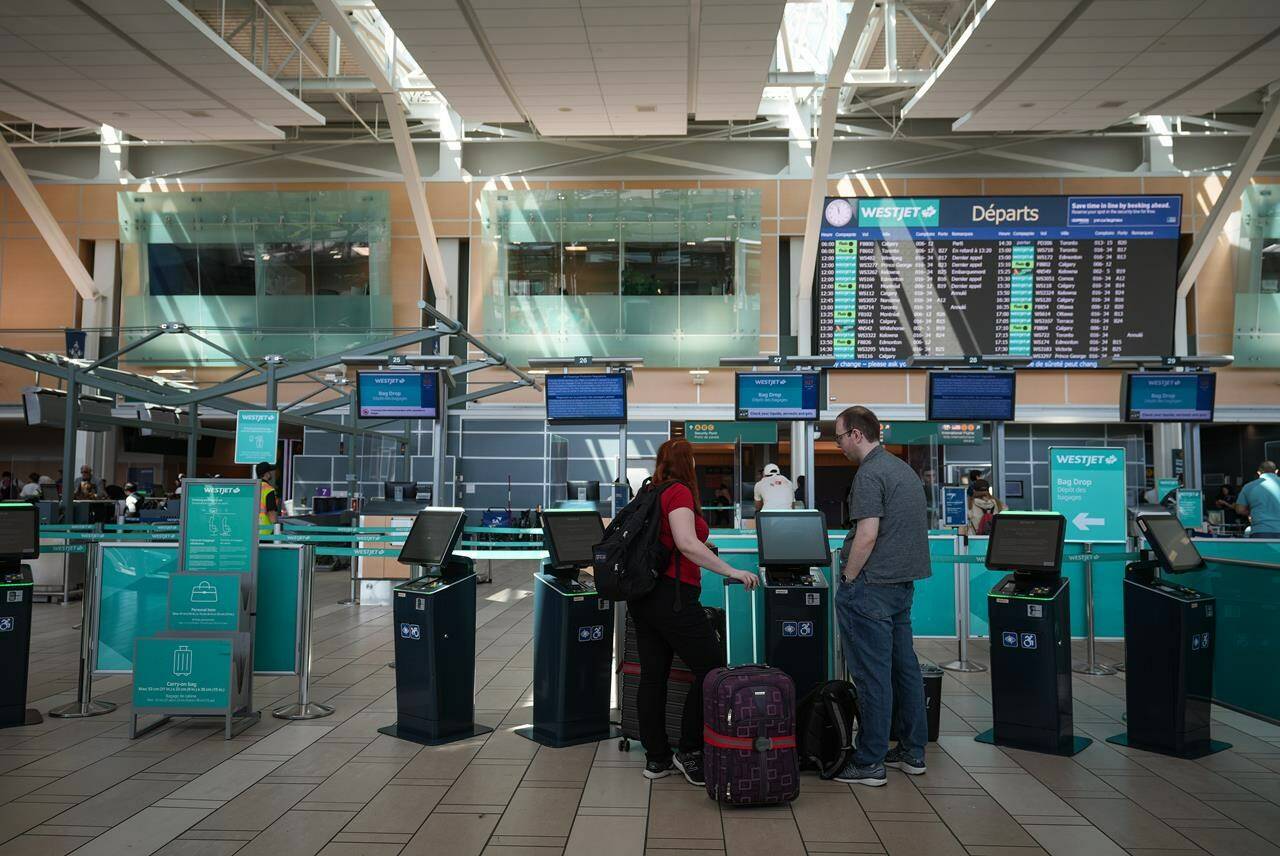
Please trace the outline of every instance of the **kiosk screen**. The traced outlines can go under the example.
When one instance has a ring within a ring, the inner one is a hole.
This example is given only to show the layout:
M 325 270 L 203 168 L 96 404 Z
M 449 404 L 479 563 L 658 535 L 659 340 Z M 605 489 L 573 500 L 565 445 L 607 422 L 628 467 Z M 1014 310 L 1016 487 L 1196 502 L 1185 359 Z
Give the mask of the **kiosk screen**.
M 1139 529 L 1156 555 L 1163 569 L 1169 573 L 1183 573 L 1204 568 L 1204 561 L 1179 520 L 1170 514 L 1162 513 L 1146 513 L 1137 516 L 1136 522 Z
M 438 567 L 446 561 L 459 541 L 466 512 L 460 508 L 430 508 L 418 512 L 397 560 L 403 564 L 412 564 Z
M 39 554 L 39 521 L 38 510 L 32 503 L 0 503 L 0 559 L 21 560 L 37 558 Z
M 818 510 L 793 510 L 759 511 L 756 517 L 759 563 L 765 567 L 799 567 L 826 566 L 831 562 L 831 552 L 828 545 L 824 513 Z
M 544 532 L 544 540 L 554 568 L 582 568 L 592 564 L 594 547 L 604 539 L 604 526 L 599 512 L 583 510 L 567 510 L 563 511 L 543 511 L 542 516 L 542 525 Z
M 994 515 L 986 559 L 988 569 L 1058 577 L 1060 575 L 1065 532 L 1065 517 L 1055 513 L 1005 512 Z

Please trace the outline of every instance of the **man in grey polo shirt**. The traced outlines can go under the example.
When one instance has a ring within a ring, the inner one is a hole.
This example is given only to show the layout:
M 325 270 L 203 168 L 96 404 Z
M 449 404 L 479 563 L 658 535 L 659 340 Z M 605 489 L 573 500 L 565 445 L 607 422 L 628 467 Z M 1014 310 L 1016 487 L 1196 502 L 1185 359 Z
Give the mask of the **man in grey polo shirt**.
M 834 779 L 876 787 L 886 784 L 886 766 L 914 775 L 925 774 L 926 714 L 921 670 L 914 650 L 911 616 L 915 580 L 931 576 L 926 503 L 920 479 L 909 465 L 880 446 L 880 423 L 873 412 L 863 407 L 849 407 L 836 420 L 836 442 L 847 458 L 859 465 L 850 494 L 849 513 L 855 527 L 846 538 L 841 551 L 841 583 L 835 597 L 844 653 L 859 699 L 860 731 L 857 749 L 850 763 Z M 889 734 L 896 703 L 898 746 L 889 751 Z

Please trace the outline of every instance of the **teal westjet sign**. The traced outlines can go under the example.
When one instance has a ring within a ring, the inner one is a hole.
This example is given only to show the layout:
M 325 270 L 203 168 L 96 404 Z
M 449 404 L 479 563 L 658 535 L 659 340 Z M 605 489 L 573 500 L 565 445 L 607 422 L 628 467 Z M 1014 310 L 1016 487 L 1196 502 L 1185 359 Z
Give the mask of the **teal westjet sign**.
M 238 464 L 276 463 L 279 431 L 279 412 L 274 410 L 239 410 L 237 414 L 235 437 L 234 462 Z
M 1083 447 L 1054 447 L 1049 449 L 1051 509 L 1067 518 L 1066 541 L 1081 543 L 1111 543 L 1124 542 L 1128 532 L 1125 471 L 1125 450 L 1121 448 Z
M 182 570 L 196 572 L 253 573 L 255 565 L 258 527 L 258 485 L 253 480 L 188 480 L 184 482 L 182 530 L 181 534 Z
M 233 640 L 229 639 L 169 638 L 154 637 L 137 639 L 135 651 L 133 701 L 135 708 L 169 708 L 195 712 L 223 713 L 230 708 L 232 693 Z

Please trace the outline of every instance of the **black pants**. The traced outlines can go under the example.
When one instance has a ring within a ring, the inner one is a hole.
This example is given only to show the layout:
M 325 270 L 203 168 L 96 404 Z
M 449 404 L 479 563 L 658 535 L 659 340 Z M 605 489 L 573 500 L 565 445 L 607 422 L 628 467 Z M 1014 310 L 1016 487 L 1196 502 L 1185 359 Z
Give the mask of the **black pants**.
M 694 680 L 686 699 L 678 745 L 681 752 L 698 751 L 702 746 L 703 703 L 702 680 L 708 672 L 725 664 L 716 632 L 698 600 L 699 589 L 663 576 L 650 594 L 638 600 L 628 602 L 628 609 L 635 625 L 641 674 L 638 689 L 637 712 L 641 739 L 649 760 L 662 761 L 670 758 L 671 750 L 665 723 L 668 676 L 674 654 L 678 654 L 694 674 Z M 680 610 L 676 610 L 676 585 L 680 587 Z

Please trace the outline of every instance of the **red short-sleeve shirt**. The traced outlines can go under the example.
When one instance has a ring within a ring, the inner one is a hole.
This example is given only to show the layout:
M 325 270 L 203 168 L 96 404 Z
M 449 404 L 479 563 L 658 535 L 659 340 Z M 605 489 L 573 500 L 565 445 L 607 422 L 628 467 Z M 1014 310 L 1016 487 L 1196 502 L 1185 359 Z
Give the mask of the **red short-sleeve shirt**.
M 670 551 L 672 557 L 664 575 L 700 588 L 701 582 L 701 570 L 698 564 L 686 558 L 676 550 L 669 517 L 672 511 L 679 508 L 688 508 L 693 511 L 695 520 L 695 533 L 698 540 L 705 543 L 709 536 L 709 527 L 694 502 L 693 495 L 689 488 L 682 483 L 675 483 L 663 491 L 660 500 L 662 514 L 659 540 L 663 547 Z

